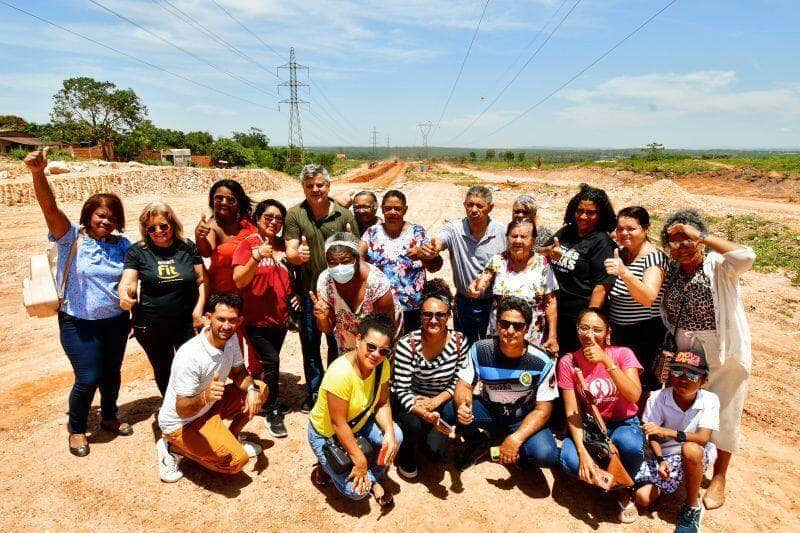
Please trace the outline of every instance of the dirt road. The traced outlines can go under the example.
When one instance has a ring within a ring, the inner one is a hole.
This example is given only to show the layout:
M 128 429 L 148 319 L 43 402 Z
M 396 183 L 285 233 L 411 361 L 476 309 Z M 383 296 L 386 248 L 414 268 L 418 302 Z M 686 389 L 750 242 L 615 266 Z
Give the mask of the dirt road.
M 102 432 L 92 437 L 91 455 L 79 460 L 67 452 L 64 411 L 72 378 L 69 365 L 60 347 L 55 320 L 28 319 L 20 303 L 19 282 L 27 268 L 27 255 L 44 246 L 44 222 L 35 206 L 0 207 L 0 314 L 0 370 L 5 378 L 0 386 L 0 491 L 0 524 L 7 529 L 40 530 L 93 529 L 170 531 L 312 529 L 349 530 L 587 530 L 670 531 L 675 525 L 678 499 L 670 498 L 629 528 L 615 524 L 616 504 L 590 489 L 551 474 L 505 467 L 485 462 L 459 475 L 449 464 L 423 464 L 421 478 L 410 484 L 391 471 L 388 486 L 396 495 L 397 508 L 383 516 L 372 502 L 351 503 L 332 492 L 319 492 L 308 481 L 314 459 L 305 439 L 306 416 L 295 411 L 287 416 L 288 439 L 272 440 L 258 417 L 246 428 L 263 443 L 265 454 L 249 464 L 243 474 L 224 479 L 184 462 L 185 479 L 171 486 L 159 482 L 153 445 L 156 435 L 153 414 L 160 402 L 148 363 L 137 344 L 131 340 L 122 373 L 121 415 L 134 424 L 135 436 L 110 440 Z M 800 398 L 797 375 L 800 356 L 792 347 L 800 343 L 797 327 L 800 291 L 779 274 L 747 273 L 743 280 L 743 295 L 754 338 L 754 365 L 744 422 L 744 444 L 732 467 L 728 504 L 722 510 L 705 513 L 704 525 L 709 531 L 796 530 L 800 510 L 796 487 L 800 486 L 800 458 L 796 452 Z M 556 229 L 568 197 L 587 176 L 560 172 L 515 174 L 513 184 L 498 176 L 494 217 L 507 222 L 513 196 L 526 191 L 540 199 L 542 224 Z M 435 231 L 447 221 L 462 217 L 461 199 L 466 187 L 430 173 L 399 175 L 393 183 L 408 195 L 410 207 L 407 218 Z M 302 363 L 297 335 L 290 334 L 282 351 L 281 382 L 286 399 L 297 406 L 302 398 Z M 206 205 L 204 193 L 174 192 L 164 196 L 187 227 L 192 228 Z M 608 188 L 618 207 L 645 194 L 636 183 L 598 173 L 587 178 Z M 286 182 L 277 190 L 253 194 L 255 198 L 277 197 L 289 205 L 301 199 L 300 186 Z M 151 195 L 126 197 L 131 239 L 136 239 L 134 219 Z M 670 197 L 648 197 L 662 210 L 677 208 L 684 198 L 662 185 Z M 63 205 L 70 218 L 77 217 L 80 203 Z M 334 187 L 349 188 L 353 185 L 339 182 Z M 438 275 L 450 279 L 449 268 Z

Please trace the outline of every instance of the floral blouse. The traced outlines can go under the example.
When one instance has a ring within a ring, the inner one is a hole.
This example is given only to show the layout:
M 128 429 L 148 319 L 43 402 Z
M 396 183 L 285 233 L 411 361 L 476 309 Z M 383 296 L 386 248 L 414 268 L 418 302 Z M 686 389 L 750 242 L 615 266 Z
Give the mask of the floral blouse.
M 494 274 L 493 291 L 493 302 L 487 334 L 492 335 L 497 334 L 497 308 L 504 297 L 515 296 L 525 300 L 532 306 L 532 322 L 525 339 L 536 345 L 541 345 L 546 328 L 544 301 L 544 296 L 555 292 L 559 287 L 554 274 L 547 259 L 539 254 L 534 254 L 534 262 L 521 272 L 514 271 L 508 266 L 507 251 L 492 257 L 485 270 Z
M 376 224 L 367 229 L 362 237 L 368 248 L 366 260 L 380 269 L 387 277 L 395 298 L 404 309 L 418 309 L 421 302 L 421 290 L 425 282 L 425 270 L 421 260 L 412 260 L 406 255 L 409 249 L 421 246 L 429 241 L 422 226 L 409 223 L 397 238 L 390 237 L 385 231 L 382 224 Z

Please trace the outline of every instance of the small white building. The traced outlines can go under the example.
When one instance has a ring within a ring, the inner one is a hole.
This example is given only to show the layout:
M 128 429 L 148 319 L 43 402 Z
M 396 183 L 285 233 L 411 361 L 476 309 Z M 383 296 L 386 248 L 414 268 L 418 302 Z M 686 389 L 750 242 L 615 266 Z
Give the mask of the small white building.
M 188 166 L 191 160 L 191 150 L 187 148 L 179 149 L 175 148 L 161 150 L 161 157 L 162 161 L 169 162 L 176 166 Z

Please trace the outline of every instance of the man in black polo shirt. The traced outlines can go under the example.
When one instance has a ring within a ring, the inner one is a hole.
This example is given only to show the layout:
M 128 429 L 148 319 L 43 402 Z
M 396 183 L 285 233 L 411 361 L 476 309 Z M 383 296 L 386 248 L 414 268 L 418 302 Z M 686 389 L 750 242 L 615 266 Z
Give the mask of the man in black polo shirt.
M 303 303 L 301 326 L 299 332 L 303 356 L 305 378 L 308 395 L 300 409 L 307 413 L 315 400 L 324 372 L 320 353 L 321 333 L 317 327 L 309 292 L 315 288 L 319 274 L 327 268 L 324 250 L 324 242 L 330 236 L 338 232 L 352 232 L 358 227 L 351 212 L 329 198 L 330 182 L 327 170 L 320 165 L 311 164 L 305 166 L 300 173 L 300 179 L 305 195 L 304 201 L 288 210 L 285 222 L 286 255 L 289 262 L 299 267 L 298 291 Z M 328 363 L 332 362 L 338 355 L 335 338 L 327 333 Z

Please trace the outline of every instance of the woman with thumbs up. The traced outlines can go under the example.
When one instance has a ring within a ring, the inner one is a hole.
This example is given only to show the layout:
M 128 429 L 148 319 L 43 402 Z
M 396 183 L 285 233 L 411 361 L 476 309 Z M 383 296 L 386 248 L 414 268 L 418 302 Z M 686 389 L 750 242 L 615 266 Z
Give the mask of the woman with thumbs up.
M 605 267 L 608 274 L 617 278 L 609 293 L 608 302 L 614 345 L 631 347 L 644 368 L 641 378 L 643 393 L 639 403 L 641 413 L 650 392 L 662 387 L 653 372 L 653 364 L 665 331 L 660 312 L 663 283 L 670 264 L 666 254 L 649 241 L 647 233 L 650 223 L 650 216 L 644 208 L 637 206 L 623 208 L 617 215 L 616 242 L 620 248 L 614 251 L 614 257 L 605 260 Z

